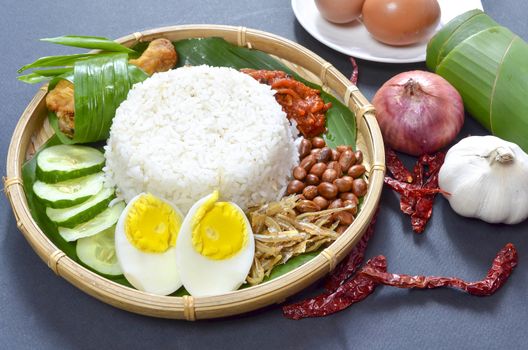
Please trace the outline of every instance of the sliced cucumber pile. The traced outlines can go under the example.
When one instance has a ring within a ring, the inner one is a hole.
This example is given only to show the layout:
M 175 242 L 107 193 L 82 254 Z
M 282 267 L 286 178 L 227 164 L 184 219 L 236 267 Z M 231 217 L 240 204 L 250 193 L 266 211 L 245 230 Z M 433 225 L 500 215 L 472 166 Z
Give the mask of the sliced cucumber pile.
M 124 201 L 109 207 L 110 203 L 115 199 L 115 190 L 104 186 L 104 174 L 102 170 L 105 160 L 103 154 L 97 149 L 85 146 L 71 145 L 56 145 L 42 150 L 38 155 L 36 161 L 36 180 L 33 186 L 33 190 L 39 201 L 45 205 L 48 218 L 55 224 L 61 237 L 68 242 L 76 242 L 76 249 L 77 257 L 86 265 L 102 274 L 111 275 L 118 275 L 122 274 L 115 252 L 114 233 L 116 224 L 125 206 Z
M 103 187 L 104 179 L 104 173 L 98 171 L 97 173 L 78 178 L 56 183 L 47 183 L 40 181 L 36 181 L 33 186 L 33 190 L 37 197 L 47 206 L 54 208 L 68 208 L 83 202 L 87 200 L 101 191 Z
M 77 241 L 76 251 L 77 255 L 82 262 L 100 273 L 108 275 L 119 275 L 123 273 L 118 262 L 115 250 L 115 243 L 114 239 L 115 231 L 115 225 L 93 236 L 82 238 Z
M 38 179 L 47 183 L 54 183 L 76 178 L 101 171 L 105 161 L 103 153 L 96 149 L 91 147 L 74 145 L 57 145 L 45 149 L 38 154 L 37 159 L 37 163 L 36 174 Z
M 116 224 L 122 211 L 124 210 L 125 206 L 124 202 L 120 202 L 108 208 L 90 220 L 82 223 L 72 228 L 62 227 L 58 227 L 59 233 L 63 239 L 69 242 L 74 241 L 78 239 L 95 235 L 100 232 L 109 228 Z
M 49 218 L 59 226 L 72 228 L 79 224 L 91 219 L 106 209 L 110 203 L 115 197 L 114 190 L 110 188 L 103 187 L 99 192 L 91 197 L 87 200 L 77 205 L 71 207 L 59 209 L 49 207 L 46 209 L 46 213 Z

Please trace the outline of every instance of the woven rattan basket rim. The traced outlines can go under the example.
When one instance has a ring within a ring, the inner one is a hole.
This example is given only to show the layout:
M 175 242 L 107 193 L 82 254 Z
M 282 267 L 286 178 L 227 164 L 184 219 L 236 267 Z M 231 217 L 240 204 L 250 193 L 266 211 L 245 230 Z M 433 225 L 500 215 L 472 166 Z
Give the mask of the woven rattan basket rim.
M 383 141 L 373 113 L 373 108 L 354 85 L 330 64 L 309 50 L 289 40 L 262 31 L 240 27 L 217 25 L 184 25 L 159 28 L 125 36 L 117 40 L 126 45 L 132 45 L 138 41 L 149 41 L 158 37 L 165 37 L 173 40 L 187 38 L 216 36 L 238 45 L 262 50 L 305 68 L 320 78 L 324 88 L 329 87 L 355 112 L 359 131 L 366 138 L 366 145 L 371 157 L 371 166 L 369 172 L 369 188 L 362 209 L 354 222 L 340 238 L 316 257 L 293 271 L 270 281 L 253 287 L 212 297 L 171 297 L 152 295 L 126 287 L 106 279 L 80 266 L 56 247 L 39 228 L 29 212 L 21 179 L 21 171 L 27 148 L 33 134 L 38 127 L 36 119 L 46 93 L 45 86 L 39 90 L 22 115 L 12 136 L 7 159 L 7 177 L 5 181 L 5 192 L 12 206 L 18 227 L 36 252 L 53 271 L 87 293 L 107 303 L 132 312 L 159 317 L 191 320 L 229 316 L 254 310 L 273 303 L 281 302 L 287 297 L 301 290 L 333 269 L 338 262 L 347 254 L 361 237 L 374 213 L 380 198 L 385 170 Z

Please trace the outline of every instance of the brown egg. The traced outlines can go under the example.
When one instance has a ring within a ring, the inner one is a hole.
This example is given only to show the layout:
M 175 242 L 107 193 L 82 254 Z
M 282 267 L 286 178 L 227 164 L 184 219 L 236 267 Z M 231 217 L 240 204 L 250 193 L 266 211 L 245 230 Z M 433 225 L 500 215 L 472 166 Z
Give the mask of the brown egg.
M 347 23 L 352 21 L 359 17 L 361 14 L 362 7 L 365 0 L 315 0 L 315 3 L 319 11 L 324 18 L 328 21 L 341 24 L 342 23 Z
M 366 0 L 362 10 L 362 21 L 366 28 L 374 38 L 386 44 L 400 46 L 413 44 L 428 38 L 432 33 L 436 27 L 440 19 L 441 10 L 437 0 Z

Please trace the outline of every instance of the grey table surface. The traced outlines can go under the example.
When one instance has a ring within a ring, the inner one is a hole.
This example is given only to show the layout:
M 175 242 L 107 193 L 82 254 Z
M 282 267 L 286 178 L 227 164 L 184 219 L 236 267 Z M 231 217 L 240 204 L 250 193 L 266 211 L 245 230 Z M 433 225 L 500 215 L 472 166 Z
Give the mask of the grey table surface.
M 496 252 L 507 242 L 513 242 L 519 250 L 519 266 L 505 287 L 491 297 L 477 298 L 449 289 L 420 291 L 380 288 L 368 299 L 332 316 L 293 322 L 282 318 L 280 306 L 272 306 L 249 314 L 220 320 L 189 322 L 150 318 L 115 309 L 85 294 L 54 274 L 37 256 L 17 229 L 10 207 L 4 196 L 0 199 L 0 349 L 129 348 L 260 348 L 283 349 L 312 348 L 346 349 L 351 348 L 383 349 L 392 348 L 527 348 L 528 305 L 526 299 L 528 284 L 528 221 L 515 226 L 493 225 L 456 216 L 443 198 L 436 199 L 433 217 L 424 234 L 416 235 L 411 232 L 409 220 L 399 212 L 397 196 L 384 189 L 376 233 L 367 250 L 367 256 L 386 254 L 391 271 L 414 274 L 455 275 L 471 280 L 480 279 L 486 272 Z M 42 56 L 76 51 L 40 42 L 38 38 L 72 34 L 97 35 L 115 38 L 133 32 L 166 25 L 210 23 L 252 27 L 277 34 L 306 46 L 330 62 L 346 75 L 352 73 L 347 57 L 324 46 L 309 35 L 296 20 L 288 0 L 248 1 L 237 0 L 215 1 L 194 0 L 176 1 L 74 1 L 70 0 L 56 1 L 2 0 L 0 15 L 0 40 L 3 44 L 0 68 L 0 105 L 2 126 L 0 130 L 0 174 L 5 174 L 5 162 L 10 138 L 19 117 L 38 88 L 16 81 L 16 71 L 23 64 Z M 484 1 L 484 9 L 496 19 L 528 41 L 528 5 L 524 0 Z M 360 72 L 359 87 L 368 98 L 390 77 L 402 71 L 425 68 L 423 64 L 384 64 L 358 60 Z M 486 134 L 485 130 L 468 117 L 460 136 Z M 316 283 L 291 301 L 315 294 L 321 287 Z

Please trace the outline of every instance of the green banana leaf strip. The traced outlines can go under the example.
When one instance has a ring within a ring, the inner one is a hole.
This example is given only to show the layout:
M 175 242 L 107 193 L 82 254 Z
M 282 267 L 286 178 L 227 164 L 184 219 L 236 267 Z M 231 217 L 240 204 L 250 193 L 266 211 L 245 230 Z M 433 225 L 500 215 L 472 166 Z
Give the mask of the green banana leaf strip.
M 437 68 L 437 73 L 451 83 L 461 94 L 466 110 L 486 128 L 491 131 L 490 118 L 490 103 L 493 91 L 493 87 L 503 56 L 514 37 L 513 33 L 504 27 L 494 27 L 477 33 L 464 41 L 449 53 Z
M 437 61 L 437 65 L 441 63 L 444 58 L 456 47 L 464 41 L 472 36 L 490 28 L 499 26 L 499 24 L 497 23 L 484 13 L 480 13 L 468 19 L 457 28 L 448 39 L 441 47 L 438 56 Z
M 62 45 L 75 47 L 82 48 L 93 49 L 97 49 L 105 51 L 112 52 L 134 53 L 135 51 L 120 44 L 107 38 L 94 36 L 63 36 L 52 38 L 44 38 L 40 40 L 42 41 L 49 42 Z
M 466 110 L 487 129 L 493 134 L 517 144 L 528 152 L 528 139 L 525 134 L 528 129 L 528 100 L 525 95 L 528 90 L 528 66 L 525 61 L 528 56 L 528 44 L 505 27 L 499 25 L 487 15 L 479 11 L 470 11 L 449 22 L 429 43 L 427 53 L 427 65 L 451 83 L 462 96 Z
M 68 257 L 92 271 L 98 273 L 82 263 L 76 255 L 76 242 L 66 242 L 58 233 L 56 225 L 50 221 L 46 214 L 46 208 L 36 197 L 33 191 L 33 185 L 36 180 L 36 161 L 38 152 L 34 157 L 25 163 L 22 168 L 22 177 L 24 185 L 24 190 L 31 215 L 41 229 L 52 242 L 54 244 L 65 253 Z M 39 150 L 39 152 L 47 148 L 61 143 L 57 136 L 52 136 Z M 115 276 L 102 275 L 105 277 L 118 283 L 130 286 L 123 275 Z
M 286 66 L 271 56 L 261 51 L 236 46 L 220 38 L 213 37 L 202 39 L 188 39 L 179 41 L 174 43 L 179 56 L 178 66 L 206 64 L 212 66 L 224 66 L 231 67 L 238 70 L 244 68 L 275 70 L 282 70 L 293 76 L 298 80 L 311 87 L 320 90 L 322 99 L 326 102 L 331 102 L 333 107 L 326 113 L 327 121 L 327 132 L 324 136 L 327 142 L 330 147 L 335 147 L 339 145 L 350 145 L 355 147 L 356 142 L 356 121 L 353 112 L 349 109 L 336 98 L 322 90 L 321 86 L 305 80 Z M 145 47 L 135 47 L 138 52 Z
M 437 66 L 441 62 L 440 54 L 445 44 L 453 35 L 458 29 L 458 28 L 468 20 L 475 16 L 483 13 L 480 9 L 475 9 L 466 12 L 454 18 L 445 25 L 432 37 L 428 43 L 426 53 L 426 65 L 431 71 L 435 71 Z
M 58 67 L 67 66 L 73 66 L 75 62 L 79 61 L 81 59 L 85 59 L 94 55 L 87 53 L 85 54 L 76 54 L 60 56 L 49 56 L 40 58 L 33 62 L 22 67 L 18 70 L 18 74 L 26 70 L 33 68 Z
M 50 91 L 61 78 L 69 78 L 75 82 L 74 96 L 75 102 L 75 133 L 72 140 L 59 130 L 57 116 L 50 112 L 50 124 L 62 142 L 66 144 L 94 142 L 107 139 L 114 114 L 121 102 L 125 100 L 128 92 L 133 84 L 145 80 L 148 76 L 140 69 L 128 63 L 128 54 L 120 53 L 95 55 L 88 59 L 80 60 L 75 63 L 73 76 L 62 76 L 50 82 Z
M 36 70 L 31 73 L 26 75 L 20 76 L 16 79 L 28 83 L 33 84 L 45 81 L 72 71 L 72 68 L 66 67 L 68 68 L 60 68 L 44 70 Z
M 492 133 L 500 137 L 511 141 L 519 145 L 523 150 L 528 152 L 528 100 L 527 96 L 528 88 L 528 44 L 520 38 L 516 36 L 510 46 L 502 61 L 497 75 L 491 107 L 490 115 L 491 125 L 490 129 Z
M 104 67 L 109 61 L 105 59 L 96 57 L 85 61 L 80 61 L 75 64 L 74 69 L 74 81 L 75 87 L 74 91 L 75 111 L 75 132 L 73 141 L 80 143 L 94 141 L 98 140 L 100 135 L 99 131 L 102 120 L 103 102 L 102 95 Z
M 75 143 L 73 140 L 60 131 L 59 125 L 59 121 L 57 115 L 53 112 L 48 112 L 48 118 L 50 125 L 55 132 L 55 136 L 57 137 L 61 144 L 63 144 L 70 145 Z
M 18 80 L 24 82 L 24 83 L 33 84 L 40 83 L 45 81 L 50 80 L 50 77 L 41 75 L 37 73 L 33 72 L 32 73 L 25 75 L 24 75 L 17 77 Z

